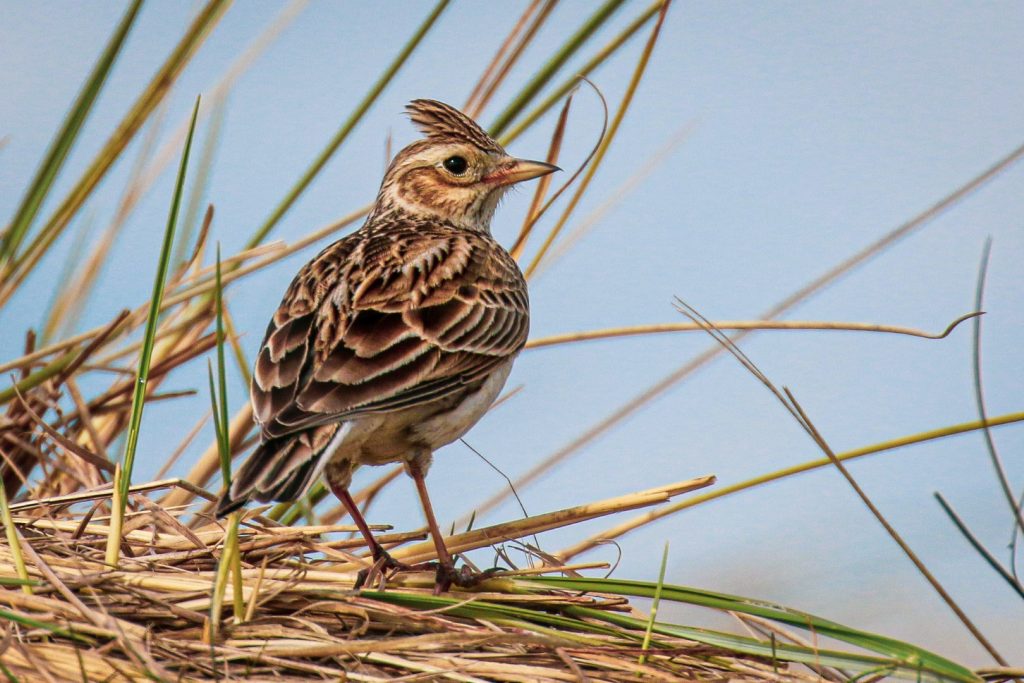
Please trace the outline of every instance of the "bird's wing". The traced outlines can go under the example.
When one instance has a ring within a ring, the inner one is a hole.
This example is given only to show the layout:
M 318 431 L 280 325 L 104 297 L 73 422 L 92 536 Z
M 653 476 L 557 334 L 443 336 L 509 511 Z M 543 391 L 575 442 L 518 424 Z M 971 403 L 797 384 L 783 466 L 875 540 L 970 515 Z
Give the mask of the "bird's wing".
M 383 231 L 361 231 L 331 246 L 299 272 L 272 322 L 256 363 L 252 387 L 253 408 L 266 436 L 275 437 L 360 414 L 392 411 L 418 405 L 464 390 L 520 351 L 528 335 L 528 304 L 526 284 L 513 259 L 489 236 L 436 225 L 422 224 Z

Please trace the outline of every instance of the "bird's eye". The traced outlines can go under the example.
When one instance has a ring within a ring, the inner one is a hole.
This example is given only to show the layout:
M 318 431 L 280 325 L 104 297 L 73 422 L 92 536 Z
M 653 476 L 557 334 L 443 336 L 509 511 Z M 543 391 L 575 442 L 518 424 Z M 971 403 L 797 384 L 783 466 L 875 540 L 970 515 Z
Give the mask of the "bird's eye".
M 446 170 L 453 174 L 453 175 L 460 176 L 465 173 L 468 167 L 468 163 L 464 157 L 456 155 L 457 156 L 452 156 L 444 160 L 443 164 Z

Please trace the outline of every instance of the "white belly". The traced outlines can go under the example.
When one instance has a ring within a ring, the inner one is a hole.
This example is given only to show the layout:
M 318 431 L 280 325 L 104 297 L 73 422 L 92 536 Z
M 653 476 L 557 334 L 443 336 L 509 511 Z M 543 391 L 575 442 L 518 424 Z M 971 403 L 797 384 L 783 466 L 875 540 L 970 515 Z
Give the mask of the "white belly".
M 462 437 L 486 412 L 496 399 L 510 374 L 513 358 L 494 371 L 475 392 L 466 395 L 462 400 L 446 409 L 440 409 L 439 404 L 450 403 L 451 398 L 442 398 L 436 403 L 429 403 L 399 411 L 364 415 L 344 422 L 336 434 L 328 451 L 331 460 L 368 465 L 381 465 L 413 457 L 424 452 L 429 453 Z
M 411 428 L 413 433 L 433 450 L 459 439 L 482 417 L 497 398 L 511 371 L 513 361 L 509 360 L 506 364 L 495 370 L 477 391 L 469 395 L 450 411 L 436 415 Z

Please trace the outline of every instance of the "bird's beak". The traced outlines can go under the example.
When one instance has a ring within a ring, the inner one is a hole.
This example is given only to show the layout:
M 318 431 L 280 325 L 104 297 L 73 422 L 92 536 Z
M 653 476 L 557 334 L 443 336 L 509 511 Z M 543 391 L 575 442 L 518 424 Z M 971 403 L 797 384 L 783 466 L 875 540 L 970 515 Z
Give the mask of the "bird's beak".
M 508 185 L 543 176 L 562 169 L 554 165 L 545 162 L 520 159 L 512 159 L 493 172 L 484 177 L 483 181 L 501 185 Z

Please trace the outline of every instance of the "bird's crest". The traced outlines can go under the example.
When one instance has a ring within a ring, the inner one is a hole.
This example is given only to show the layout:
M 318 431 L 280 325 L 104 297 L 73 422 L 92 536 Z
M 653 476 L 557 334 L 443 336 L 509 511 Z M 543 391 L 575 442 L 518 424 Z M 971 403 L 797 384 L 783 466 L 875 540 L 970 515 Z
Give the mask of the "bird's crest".
M 477 123 L 455 108 L 439 101 L 423 99 L 415 99 L 406 108 L 413 123 L 429 138 L 460 138 L 484 150 L 504 154 L 504 149 L 483 130 Z

